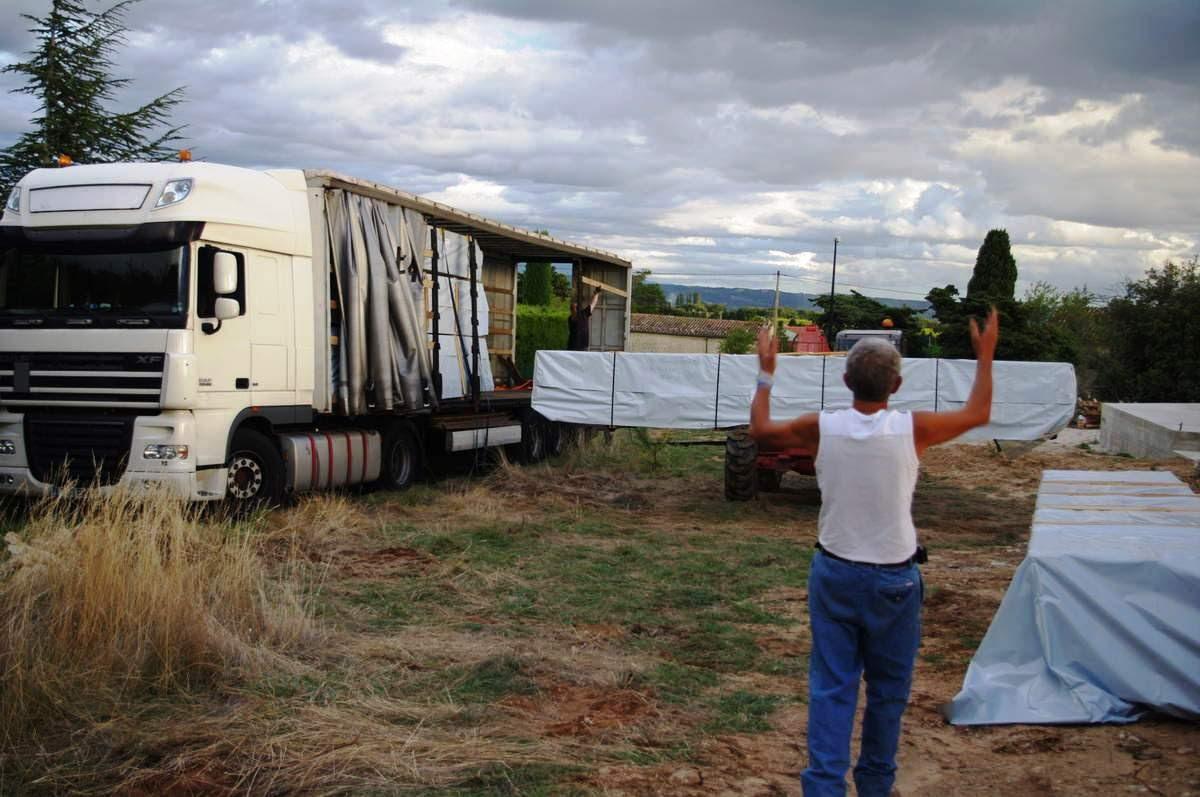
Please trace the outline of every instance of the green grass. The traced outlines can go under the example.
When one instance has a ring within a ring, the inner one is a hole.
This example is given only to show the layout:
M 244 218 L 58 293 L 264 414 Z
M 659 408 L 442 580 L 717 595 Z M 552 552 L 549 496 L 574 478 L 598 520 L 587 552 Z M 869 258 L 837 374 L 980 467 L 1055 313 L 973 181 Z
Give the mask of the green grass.
M 491 703 L 513 694 L 529 695 L 537 692 L 537 685 L 527 672 L 527 666 L 519 660 L 510 656 L 500 656 L 487 659 L 470 667 L 452 668 L 445 673 L 450 682 L 448 692 L 455 700 L 465 703 Z
M 744 691 L 737 691 L 720 697 L 713 706 L 713 712 L 709 721 L 705 727 L 711 733 L 758 733 L 770 730 L 769 716 L 783 703 L 785 698 L 779 695 L 761 694 Z
M 664 662 L 649 673 L 646 680 L 660 698 L 669 703 L 680 704 L 693 701 L 707 690 L 717 685 L 720 680 L 719 676 L 711 670 L 668 662 Z
M 574 797 L 584 795 L 589 792 L 569 782 L 582 771 L 579 767 L 545 764 L 526 764 L 518 766 L 490 765 L 456 786 L 443 789 L 419 791 L 415 794 L 425 797 Z

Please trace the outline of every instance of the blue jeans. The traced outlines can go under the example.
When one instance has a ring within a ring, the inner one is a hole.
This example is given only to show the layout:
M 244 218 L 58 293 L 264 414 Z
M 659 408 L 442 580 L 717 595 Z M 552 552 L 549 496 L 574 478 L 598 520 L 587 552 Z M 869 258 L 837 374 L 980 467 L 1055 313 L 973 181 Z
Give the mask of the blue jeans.
M 808 585 L 812 641 L 809 676 L 808 767 L 802 774 L 804 796 L 846 795 L 845 774 L 850 764 L 850 746 L 860 678 L 867 681 L 867 704 L 863 724 L 861 753 L 853 773 L 859 797 L 887 797 L 894 784 L 901 718 L 910 694 L 913 668 L 920 637 L 920 616 L 923 588 L 918 567 L 886 568 L 842 562 L 819 552 L 813 558 Z

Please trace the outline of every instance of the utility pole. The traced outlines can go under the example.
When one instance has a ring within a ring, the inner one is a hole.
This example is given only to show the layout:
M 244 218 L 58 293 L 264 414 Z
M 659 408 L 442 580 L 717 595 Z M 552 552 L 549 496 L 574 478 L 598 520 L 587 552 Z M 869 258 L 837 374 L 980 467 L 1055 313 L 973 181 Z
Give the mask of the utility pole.
M 772 331 L 773 335 L 777 333 L 779 320 L 780 296 L 780 271 L 777 269 L 774 303 L 774 309 Z
M 829 310 L 827 316 L 827 342 L 831 347 L 834 342 L 835 287 L 836 285 L 836 270 L 837 250 L 839 242 L 839 237 L 834 237 L 833 262 L 831 280 L 831 288 Z

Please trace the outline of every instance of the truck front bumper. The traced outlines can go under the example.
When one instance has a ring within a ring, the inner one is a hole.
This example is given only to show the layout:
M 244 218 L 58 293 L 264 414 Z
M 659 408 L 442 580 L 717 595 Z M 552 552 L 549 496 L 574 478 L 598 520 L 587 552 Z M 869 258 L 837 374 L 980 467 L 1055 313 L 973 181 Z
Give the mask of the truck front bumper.
M 195 423 L 191 411 L 167 411 L 156 415 L 138 417 L 134 423 L 131 443 L 125 468 L 115 483 L 97 488 L 102 494 L 123 489 L 136 491 L 165 490 L 186 500 L 195 501 L 217 500 L 224 496 L 228 470 L 222 467 L 195 469 Z M 60 487 L 37 479 L 30 468 L 23 415 L 0 411 L 0 441 L 9 442 L 12 453 L 0 453 L 0 495 L 14 495 L 34 498 L 58 494 L 64 490 Z M 163 460 L 146 459 L 143 454 L 147 446 L 154 444 L 185 445 L 189 447 L 189 459 Z

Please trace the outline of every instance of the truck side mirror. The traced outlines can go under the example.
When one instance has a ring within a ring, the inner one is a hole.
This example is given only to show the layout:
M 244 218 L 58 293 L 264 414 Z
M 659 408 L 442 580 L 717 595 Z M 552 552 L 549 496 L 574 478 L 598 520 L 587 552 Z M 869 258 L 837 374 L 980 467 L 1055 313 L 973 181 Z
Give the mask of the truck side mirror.
M 220 321 L 227 320 L 238 317 L 241 313 L 241 307 L 239 302 L 235 299 L 224 297 L 220 297 L 215 300 L 214 307 L 214 316 Z
M 213 283 L 214 291 L 218 296 L 231 294 L 237 291 L 238 283 L 238 272 L 236 255 L 229 252 L 218 252 L 214 254 L 213 269 Z M 218 310 L 217 317 L 221 317 Z

